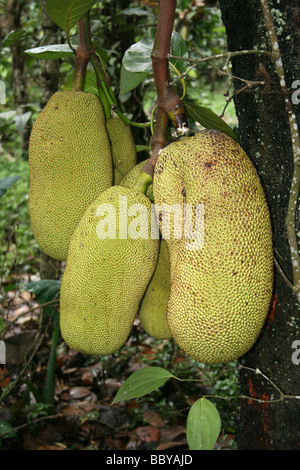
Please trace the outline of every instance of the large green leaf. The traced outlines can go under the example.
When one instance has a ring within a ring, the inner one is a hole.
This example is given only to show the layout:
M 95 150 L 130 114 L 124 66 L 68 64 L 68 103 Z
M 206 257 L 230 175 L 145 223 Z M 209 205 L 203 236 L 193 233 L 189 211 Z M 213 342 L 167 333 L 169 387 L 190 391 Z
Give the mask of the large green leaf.
M 92 7 L 96 2 L 98 0 L 47 0 L 46 6 L 46 10 L 48 14 L 55 23 L 57 25 L 63 30 L 67 33 Z
M 125 52 L 122 64 L 127 71 L 133 73 L 142 72 L 148 74 L 152 74 L 152 62 L 151 55 L 153 47 L 156 30 L 156 28 L 150 27 L 140 41 L 134 44 Z M 182 57 L 188 57 L 188 52 L 185 42 L 180 34 L 176 32 L 173 32 L 171 37 L 170 52 L 174 55 Z M 185 68 L 184 60 L 172 59 L 172 62 L 180 72 Z
M 184 102 L 185 107 L 187 115 L 194 121 L 199 123 L 207 129 L 215 129 L 225 133 L 235 140 L 238 140 L 234 132 L 230 126 L 222 119 L 212 111 L 210 109 L 197 105 L 188 102 Z
M 125 69 L 129 72 L 134 73 L 139 72 L 143 72 L 148 74 L 152 74 L 152 61 L 151 57 L 156 29 L 154 28 L 149 28 L 140 41 L 134 44 L 125 52 L 122 63 Z
M 73 51 L 68 44 L 56 44 L 54 45 L 48 45 L 29 49 L 25 50 L 25 53 L 30 56 L 39 59 L 46 59 L 44 60 L 53 59 L 59 59 L 67 57 L 73 55 Z M 77 46 L 72 46 L 75 50 Z
M 123 65 L 121 69 L 120 82 L 120 87 L 119 96 L 121 96 L 134 89 L 147 77 L 148 73 L 146 72 L 138 72 L 134 73 L 127 71 Z
M 190 409 L 188 414 L 187 421 L 186 434 L 187 440 L 190 450 L 212 450 L 214 447 L 221 430 L 221 421 L 219 413 L 214 404 L 205 398 L 201 398 L 194 403 Z
M 18 180 L 22 177 L 20 176 L 10 176 L 12 177 L 8 177 L 1 179 L 0 180 L 0 197 L 4 195 L 9 188 Z
M 124 400 L 128 400 L 142 396 L 151 392 L 163 385 L 171 378 L 176 378 L 171 373 L 164 369 L 159 367 L 145 367 L 133 372 L 121 387 L 114 398 L 113 403 L 115 403 Z

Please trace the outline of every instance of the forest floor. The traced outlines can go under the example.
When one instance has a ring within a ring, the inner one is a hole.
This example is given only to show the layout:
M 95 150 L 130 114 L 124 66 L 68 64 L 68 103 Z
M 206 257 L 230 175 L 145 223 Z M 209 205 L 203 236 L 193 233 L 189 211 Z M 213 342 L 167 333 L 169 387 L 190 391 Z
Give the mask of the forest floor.
M 193 402 L 207 394 L 233 398 L 236 393 L 236 369 L 234 363 L 208 367 L 197 363 L 184 355 L 172 341 L 155 340 L 144 333 L 137 318 L 127 343 L 114 355 L 102 357 L 84 355 L 68 348 L 61 337 L 56 352 L 54 405 L 47 405 L 40 397 L 45 386 L 51 345 L 51 317 L 41 326 L 39 305 L 31 292 L 12 290 L 7 285 L 3 314 L 8 328 L 4 338 L 6 349 L 6 364 L 0 365 L 0 450 L 123 450 L 187 450 L 186 429 L 187 414 Z M 117 392 L 128 376 L 135 370 L 149 366 L 158 366 L 169 370 L 174 375 L 191 381 L 169 380 L 165 385 L 146 396 L 124 402 L 112 403 Z M 235 449 L 234 416 L 237 404 L 236 400 L 221 399 L 215 398 L 214 402 L 221 416 L 222 430 L 215 448 L 221 450 Z

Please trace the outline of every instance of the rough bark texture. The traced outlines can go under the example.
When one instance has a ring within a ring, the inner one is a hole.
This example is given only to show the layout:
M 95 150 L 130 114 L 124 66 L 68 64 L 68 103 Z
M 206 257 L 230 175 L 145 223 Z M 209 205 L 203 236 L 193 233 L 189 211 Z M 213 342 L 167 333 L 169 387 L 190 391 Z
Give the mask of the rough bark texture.
M 278 253 L 277 258 L 289 280 L 292 274 L 287 235 L 285 224 L 290 186 L 293 170 L 293 158 L 291 146 L 291 138 L 283 96 L 280 92 L 278 78 L 271 60 L 265 56 L 251 55 L 233 58 L 233 75 L 251 80 L 269 80 L 269 86 L 257 93 L 251 91 L 237 95 L 235 103 L 239 126 L 239 141 L 253 162 L 262 181 L 269 207 L 273 226 L 274 246 Z M 299 304 L 295 296 L 276 268 L 275 275 L 273 305 L 267 322 L 257 342 L 250 352 L 240 360 L 241 368 L 239 375 L 240 393 L 249 397 L 270 400 L 279 398 L 277 387 L 285 394 L 300 396 L 300 364 L 293 363 L 292 358 L 293 351 L 292 343 L 300 338 L 300 325 Z M 290 398 L 278 402 L 260 403 L 254 400 L 241 399 L 237 421 L 237 444 L 239 450 L 300 450 L 300 399 Z M 257 0 L 220 0 L 219 3 L 227 34 L 229 51 L 251 49 L 271 49 L 261 10 L 261 2 Z M 290 91 L 293 81 L 300 79 L 300 9 L 299 0 L 270 0 L 271 7 L 285 70 L 287 86 Z M 261 375 L 242 367 L 259 368 L 276 386 Z M 300 128 L 300 104 L 294 106 Z M 235 91 L 244 85 L 236 79 Z M 296 224 L 299 224 L 299 203 Z

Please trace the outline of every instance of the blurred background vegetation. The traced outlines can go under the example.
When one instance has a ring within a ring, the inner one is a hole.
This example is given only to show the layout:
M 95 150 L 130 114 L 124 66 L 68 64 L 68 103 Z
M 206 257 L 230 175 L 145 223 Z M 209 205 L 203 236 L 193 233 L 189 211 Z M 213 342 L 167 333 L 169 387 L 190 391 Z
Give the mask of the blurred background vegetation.
M 7 293 L 11 291 L 19 292 L 27 281 L 39 279 L 41 253 L 32 233 L 28 209 L 29 181 L 28 156 L 28 141 L 32 124 L 52 93 L 62 88 L 74 71 L 74 61 L 72 57 L 53 61 L 36 60 L 26 54 L 25 50 L 47 44 L 66 44 L 65 34 L 51 23 L 45 14 L 45 1 L 29 0 L 0 0 L 0 78 L 6 85 L 6 101 L 0 105 L 0 179 L 11 176 L 21 177 L 0 199 L 0 280 L 0 302 L 2 321 L 7 304 Z M 149 0 L 132 1 L 122 0 L 104 0 L 96 3 L 91 13 L 91 22 L 94 45 L 103 51 L 102 59 L 106 60 L 106 69 L 116 96 L 125 115 L 136 121 L 145 122 L 149 120 L 156 96 L 153 79 L 149 78 L 135 89 L 119 97 L 119 84 L 122 60 L 125 51 L 134 43 L 140 40 L 149 27 L 156 25 L 157 2 Z M 190 56 L 199 58 L 226 52 L 226 37 L 217 1 L 177 0 L 175 30 L 181 34 L 188 46 Z M 186 93 L 188 100 L 208 108 L 220 116 L 226 104 L 225 96 L 228 86 L 228 79 L 221 76 L 209 62 L 204 62 L 189 73 L 186 79 Z M 195 377 L 195 369 L 201 378 L 204 389 L 216 394 L 236 395 L 236 376 L 234 363 L 224 367 L 205 367 L 186 359 L 176 361 L 174 373 L 181 377 Z M 179 402 L 175 392 L 173 398 L 158 391 L 147 399 L 156 403 L 162 415 L 175 412 Z M 168 368 L 170 359 L 170 345 L 164 342 L 158 347 L 155 359 L 146 354 L 139 356 L 140 361 Z M 234 405 L 224 400 L 215 400 L 224 420 L 226 432 L 234 433 Z M 118 364 L 137 353 L 136 344 L 115 355 L 114 375 L 118 375 Z M 223 119 L 232 127 L 237 125 L 233 102 L 229 102 Z M 136 144 L 149 144 L 149 131 L 133 128 Z M 199 388 L 190 385 L 181 387 L 187 393 L 199 393 Z M 107 357 L 107 364 L 103 358 L 103 368 L 109 374 L 111 359 Z M 71 34 L 71 42 L 77 45 L 77 33 L 75 29 Z M 214 61 L 215 66 L 221 68 L 225 63 Z M 147 348 L 151 342 L 149 338 L 144 340 Z M 139 154 L 139 161 L 147 157 Z M 168 396 L 168 409 L 164 397 Z M 96 358 L 90 358 L 87 362 L 91 363 Z

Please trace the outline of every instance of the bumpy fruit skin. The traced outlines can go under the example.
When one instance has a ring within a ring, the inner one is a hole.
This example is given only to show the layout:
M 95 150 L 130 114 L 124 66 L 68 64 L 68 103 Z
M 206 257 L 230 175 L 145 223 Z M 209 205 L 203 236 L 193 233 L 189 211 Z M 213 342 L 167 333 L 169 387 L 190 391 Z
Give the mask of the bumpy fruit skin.
M 113 184 L 112 159 L 109 140 L 105 125 L 105 119 L 101 103 L 96 95 L 82 92 L 68 91 L 62 91 L 54 94 L 36 120 L 31 133 L 29 147 L 30 189 L 29 208 L 33 233 L 42 250 L 47 254 L 57 260 L 66 260 L 70 236 L 87 206 L 103 191 Z
M 107 129 L 111 144 L 113 162 L 114 172 L 114 185 L 118 185 L 122 179 L 136 164 L 136 153 L 135 144 L 132 135 L 130 126 L 127 126 L 118 116 L 114 116 L 106 121 Z
M 167 245 L 165 240 L 161 240 L 158 260 L 156 268 L 140 305 L 139 315 L 140 321 L 143 328 L 147 334 L 157 339 L 169 339 L 172 337 L 167 321 L 167 307 L 170 291 L 170 282 L 169 259 Z
M 157 339 L 171 339 L 171 334 L 167 322 L 167 318 L 166 314 L 168 301 L 170 292 L 170 281 L 169 258 L 167 246 L 165 240 L 160 240 L 160 246 L 158 260 L 155 270 L 142 300 L 139 311 L 139 318 L 142 326 L 147 334 Z M 124 177 L 120 183 L 120 185 L 130 188 L 133 188 L 138 178 L 140 170 L 144 167 L 146 160 L 139 163 Z M 149 186 L 148 190 L 152 195 L 152 190 Z
M 203 131 L 194 136 L 186 137 L 167 146 L 160 154 L 156 165 L 154 177 L 154 199 L 156 204 L 167 203 L 204 204 L 204 243 L 202 248 L 193 250 L 188 244 L 197 240 L 188 241 L 184 237 L 180 240 L 167 240 L 172 270 L 172 279 L 171 290 L 167 311 L 167 319 L 170 330 L 174 339 L 186 354 L 202 363 L 224 363 L 238 358 L 247 352 L 256 341 L 267 316 L 272 293 L 273 274 L 272 234 L 268 208 L 260 181 L 250 160 L 241 147 L 228 136 L 218 131 Z
M 146 211 L 150 212 L 150 201 L 145 195 L 124 187 L 113 186 L 102 193 L 87 209 L 76 228 L 71 238 L 65 270 L 62 279 L 60 295 L 60 324 L 62 336 L 66 343 L 72 348 L 83 353 L 102 355 L 112 354 L 124 345 L 130 333 L 142 297 L 154 271 L 157 261 L 159 246 L 159 241 L 151 239 L 150 221 L 146 224 L 144 219 L 137 219 L 134 215 L 128 215 L 127 223 L 128 233 L 130 234 L 130 226 L 139 220 L 140 233 L 146 238 L 135 238 L 131 236 L 119 238 L 119 223 L 120 217 L 119 208 L 120 196 L 127 198 L 128 209 L 134 204 L 142 204 Z M 99 238 L 99 223 L 104 227 L 111 227 L 106 210 L 113 211 L 115 207 L 116 215 L 116 238 L 112 238 L 114 233 L 110 232 L 110 238 Z M 122 231 L 125 227 L 123 216 L 121 218 Z M 105 211 L 100 213 L 103 203 Z

